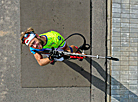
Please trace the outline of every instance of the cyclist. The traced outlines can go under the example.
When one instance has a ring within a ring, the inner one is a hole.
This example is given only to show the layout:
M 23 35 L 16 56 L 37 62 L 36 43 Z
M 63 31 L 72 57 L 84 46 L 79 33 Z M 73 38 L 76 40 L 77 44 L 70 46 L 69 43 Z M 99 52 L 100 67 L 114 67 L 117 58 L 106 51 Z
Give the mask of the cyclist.
M 25 45 L 29 46 L 31 52 L 34 56 L 40 66 L 42 66 L 46 65 L 50 63 L 51 63 L 55 62 L 48 59 L 50 58 L 46 57 L 48 58 L 43 58 L 42 54 L 45 50 L 52 50 L 51 48 L 53 47 L 59 51 L 67 51 L 73 53 L 71 52 L 75 52 L 77 51 L 77 47 L 73 45 L 69 46 L 68 46 L 66 41 L 64 41 L 64 38 L 56 31 L 49 31 L 45 33 L 39 35 L 35 33 L 33 28 L 29 27 L 31 28 L 29 28 L 24 32 L 21 33 L 21 43 L 23 44 L 27 44 Z M 65 58 L 56 59 L 56 58 L 53 60 L 58 61 L 63 61 L 64 59 Z M 39 53 L 40 51 L 41 53 Z M 48 54 L 46 55 L 48 56 Z

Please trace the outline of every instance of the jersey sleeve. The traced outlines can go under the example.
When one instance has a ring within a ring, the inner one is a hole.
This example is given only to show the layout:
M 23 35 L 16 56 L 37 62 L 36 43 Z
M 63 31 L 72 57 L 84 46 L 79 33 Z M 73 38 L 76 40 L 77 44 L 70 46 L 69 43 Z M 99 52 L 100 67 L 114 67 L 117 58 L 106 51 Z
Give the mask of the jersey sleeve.
M 34 51 L 44 51 L 40 49 L 35 49 L 31 47 L 30 46 L 30 50 L 32 54 L 33 54 L 37 53 Z

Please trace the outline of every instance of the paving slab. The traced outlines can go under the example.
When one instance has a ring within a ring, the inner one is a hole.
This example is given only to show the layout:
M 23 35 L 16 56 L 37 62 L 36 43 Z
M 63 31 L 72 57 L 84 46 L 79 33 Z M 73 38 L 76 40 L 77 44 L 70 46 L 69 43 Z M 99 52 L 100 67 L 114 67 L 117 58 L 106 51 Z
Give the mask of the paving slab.
M 82 0 L 70 0 L 53 1 L 45 0 L 35 0 L 29 2 L 26 0 L 21 0 L 21 31 L 22 31 L 26 30 L 29 26 L 35 29 L 36 33 L 40 34 L 47 31 L 51 30 L 55 30 L 61 33 L 64 37 L 65 38 L 74 33 L 80 33 L 84 35 L 85 36 L 88 43 L 90 42 L 90 21 L 89 23 L 90 16 L 90 12 L 89 14 L 90 9 L 89 5 L 89 1 L 85 2 Z M 70 61 L 63 63 L 57 63 L 53 66 L 49 65 L 42 67 L 38 65 L 34 58 L 30 53 L 27 46 L 22 46 L 22 57 L 21 62 L 22 62 L 21 66 L 22 72 L 21 70 L 22 80 L 22 87 L 62 87 L 79 86 L 83 87 L 84 86 L 90 86 L 90 81 L 79 73 L 83 73 L 82 74 L 86 71 L 89 77 L 88 77 L 90 80 L 90 64 L 85 60 L 81 62 L 77 61 Z M 78 36 L 74 36 L 68 40 L 67 41 L 68 45 L 74 44 L 78 46 L 79 46 L 83 43 L 83 39 Z M 73 71 L 79 69 L 82 72 L 79 72 Z M 86 52 L 89 53 L 89 51 Z M 84 69 L 84 71 L 83 70 L 80 69 Z
M 106 56 L 106 33 L 107 35 L 106 28 L 106 0 L 92 0 L 92 55 L 95 55 Z M 93 58 L 92 61 L 92 85 L 91 87 L 92 91 L 91 98 L 92 102 L 105 102 L 106 100 L 106 63 L 105 65 L 106 60 L 104 59 L 97 59 Z

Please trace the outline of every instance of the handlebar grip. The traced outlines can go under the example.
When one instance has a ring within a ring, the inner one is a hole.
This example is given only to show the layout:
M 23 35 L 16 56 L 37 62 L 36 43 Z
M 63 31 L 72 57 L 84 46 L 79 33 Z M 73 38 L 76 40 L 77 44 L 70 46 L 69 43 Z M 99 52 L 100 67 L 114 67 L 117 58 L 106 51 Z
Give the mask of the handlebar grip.
M 107 57 L 107 59 L 116 61 L 120 61 L 119 60 L 118 58 L 111 57 Z

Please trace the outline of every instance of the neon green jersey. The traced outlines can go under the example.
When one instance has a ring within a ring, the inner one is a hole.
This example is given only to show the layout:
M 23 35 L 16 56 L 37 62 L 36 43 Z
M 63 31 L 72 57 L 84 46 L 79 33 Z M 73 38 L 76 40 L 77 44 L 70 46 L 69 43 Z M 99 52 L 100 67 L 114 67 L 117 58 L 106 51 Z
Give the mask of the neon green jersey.
M 53 46 L 54 48 L 58 48 L 58 46 L 60 45 L 60 47 L 64 47 L 65 44 L 65 41 L 64 41 L 65 39 L 60 35 L 61 34 L 55 31 L 50 31 L 39 35 L 39 36 L 46 36 L 46 45 L 43 46 L 44 49 L 48 48 L 51 49 Z M 64 42 L 63 41 L 64 41 Z M 63 43 L 62 42 L 63 42 Z M 61 43 L 62 43 L 62 44 Z M 61 44 L 61 45 L 60 44 Z

